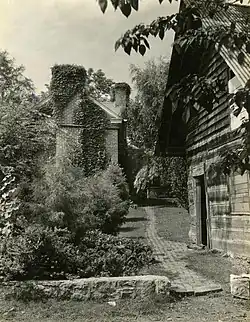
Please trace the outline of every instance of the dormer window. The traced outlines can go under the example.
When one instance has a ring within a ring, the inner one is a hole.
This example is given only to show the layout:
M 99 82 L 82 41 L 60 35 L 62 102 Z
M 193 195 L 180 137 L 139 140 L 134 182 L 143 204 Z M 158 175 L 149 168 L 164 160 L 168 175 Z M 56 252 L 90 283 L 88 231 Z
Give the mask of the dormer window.
M 248 121 L 249 117 L 247 110 L 244 107 L 239 113 L 239 108 L 237 104 L 235 103 L 234 99 L 231 99 L 229 103 L 230 105 L 230 124 L 231 130 L 235 130 L 241 126 L 244 122 Z M 243 88 L 238 78 L 234 74 L 232 71 L 230 74 L 231 78 L 228 83 L 228 90 L 230 94 L 234 94 L 235 93 L 239 90 Z

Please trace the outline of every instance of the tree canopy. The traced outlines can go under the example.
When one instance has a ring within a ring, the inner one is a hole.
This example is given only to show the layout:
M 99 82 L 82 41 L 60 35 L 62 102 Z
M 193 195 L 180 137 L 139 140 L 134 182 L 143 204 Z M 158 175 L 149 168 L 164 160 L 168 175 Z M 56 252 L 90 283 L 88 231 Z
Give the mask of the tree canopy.
M 24 75 L 25 69 L 22 65 L 18 66 L 15 64 L 15 60 L 5 51 L 0 51 L 0 104 L 19 104 L 27 102 L 34 102 L 35 98 L 34 84 L 33 84 L 32 80 L 25 76 Z
M 109 96 L 111 88 L 114 83 L 114 81 L 106 76 L 103 70 L 99 69 L 95 71 L 94 70 L 93 68 L 89 68 L 87 72 L 87 86 L 89 95 L 99 100 L 105 100 L 109 99 Z
M 128 134 L 132 144 L 136 145 L 138 147 L 154 150 L 157 137 L 157 131 L 161 114 L 162 107 L 164 99 L 164 95 L 168 72 L 169 63 L 163 56 L 156 60 L 151 59 L 146 62 L 143 68 L 133 65 L 130 66 L 132 81 L 137 92 L 134 100 L 131 100 L 130 104 L 126 111 L 126 117 L 128 120 Z

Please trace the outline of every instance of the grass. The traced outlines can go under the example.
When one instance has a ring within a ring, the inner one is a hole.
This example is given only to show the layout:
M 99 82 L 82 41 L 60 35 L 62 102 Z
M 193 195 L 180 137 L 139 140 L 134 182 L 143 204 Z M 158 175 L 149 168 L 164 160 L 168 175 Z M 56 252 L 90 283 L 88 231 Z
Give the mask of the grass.
M 0 301 L 0 321 L 25 321 L 29 322 L 38 321 L 48 321 L 52 322 L 59 321 L 86 321 L 90 322 L 101 321 L 105 322 L 120 321 L 138 321 L 138 319 L 161 317 L 162 313 L 168 310 L 173 300 L 165 300 L 158 298 L 153 299 L 137 300 L 121 300 L 114 306 L 109 305 L 108 302 L 101 303 L 91 302 L 81 303 L 73 301 L 62 301 L 50 300 L 46 302 L 33 302 L 25 303 L 18 301 Z
M 146 235 L 145 236 L 147 225 L 147 216 L 143 207 L 138 207 L 136 208 L 130 208 L 129 214 L 128 215 L 126 219 L 126 223 L 120 228 L 120 236 L 123 237 L 145 239 Z
M 188 235 L 190 224 L 190 218 L 188 213 L 185 209 L 177 207 L 168 207 L 161 206 L 155 207 L 156 223 L 156 228 L 159 236 L 167 240 L 189 243 L 189 239 Z
M 221 284 L 223 288 L 229 291 L 230 274 L 234 274 L 238 275 L 246 272 L 246 264 L 242 266 L 243 263 L 238 263 L 233 259 L 229 257 L 223 257 L 221 253 L 215 253 L 208 251 L 191 251 L 186 254 L 185 259 L 187 263 L 187 267 L 196 271 L 208 278 L 209 278 Z
M 59 321 L 61 322 L 72 321 L 81 322 L 79 321 L 90 322 L 123 322 L 127 321 L 148 322 L 155 321 L 162 322 L 170 321 L 189 322 L 204 321 L 208 322 L 227 321 L 232 321 L 236 322 L 249 321 L 242 318 L 248 314 L 249 304 L 244 301 L 233 299 L 229 297 L 225 298 L 222 294 L 217 294 L 200 297 L 192 297 L 176 300 L 172 298 L 168 299 L 157 298 L 150 300 L 121 300 L 116 303 L 116 306 L 112 306 L 107 303 L 64 301 L 60 301 L 50 300 L 46 302 L 32 302 L 26 303 L 15 301 L 8 301 L 0 300 L 0 321 L 23 321 L 32 322 L 36 321 L 53 322 Z

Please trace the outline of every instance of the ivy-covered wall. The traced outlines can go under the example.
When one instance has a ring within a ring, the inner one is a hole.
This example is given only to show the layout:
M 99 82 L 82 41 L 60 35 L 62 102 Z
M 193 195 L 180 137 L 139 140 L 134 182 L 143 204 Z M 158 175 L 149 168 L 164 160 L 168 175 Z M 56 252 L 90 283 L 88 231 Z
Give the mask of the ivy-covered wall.
M 75 166 L 81 168 L 86 176 L 92 175 L 98 171 L 104 169 L 110 161 L 118 162 L 123 166 L 125 166 L 126 149 L 125 130 L 123 123 L 119 123 L 111 124 L 110 116 L 88 96 L 84 87 L 86 80 L 86 73 L 84 68 L 80 66 L 68 65 L 56 65 L 52 70 L 52 79 L 50 88 L 55 108 L 54 115 L 59 125 L 59 129 L 57 135 L 57 159 L 70 161 Z M 117 98 L 123 95 L 116 95 L 114 104 L 117 104 Z M 124 98 L 126 101 L 128 93 L 126 87 L 126 94 Z M 119 102 L 120 109 L 125 102 Z
M 77 93 L 83 92 L 86 82 L 86 78 L 87 76 L 85 68 L 77 65 L 64 64 L 62 65 L 56 65 L 51 68 L 52 77 L 50 86 L 50 90 L 52 98 L 54 105 L 54 116 L 59 122 L 63 110 Z
M 72 163 L 78 167 L 81 167 L 84 171 L 85 175 L 91 175 L 100 170 L 102 170 L 107 166 L 109 159 L 107 152 L 106 145 L 106 134 L 110 124 L 110 121 L 105 112 L 99 107 L 86 97 L 87 96 L 82 95 L 79 106 L 75 110 L 73 122 L 77 125 L 81 125 L 78 141 L 79 144 L 77 149 L 74 152 L 72 156 Z

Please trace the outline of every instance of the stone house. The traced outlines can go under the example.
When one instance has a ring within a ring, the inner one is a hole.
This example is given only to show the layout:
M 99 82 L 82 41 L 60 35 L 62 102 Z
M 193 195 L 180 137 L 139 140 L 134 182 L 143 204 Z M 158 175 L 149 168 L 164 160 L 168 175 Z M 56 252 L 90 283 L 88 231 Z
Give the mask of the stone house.
M 188 181 L 189 209 L 191 220 L 189 236 L 192 241 L 198 244 L 204 244 L 210 248 L 217 249 L 230 253 L 249 256 L 250 252 L 250 184 L 249 173 L 242 174 L 233 171 L 230 175 L 225 175 L 216 169 L 216 165 L 220 159 L 220 155 L 226 151 L 236 149 L 241 144 L 242 134 L 239 130 L 243 118 L 248 118 L 248 113 L 244 109 L 240 115 L 235 116 L 234 108 L 229 99 L 229 94 L 245 86 L 250 78 L 250 55 L 243 46 L 244 63 L 240 64 L 238 60 L 238 50 L 230 51 L 224 46 L 205 52 L 198 52 L 198 57 L 205 54 L 202 59 L 203 69 L 203 75 L 223 80 L 224 87 L 216 92 L 217 99 L 213 105 L 210 114 L 203 108 L 198 111 L 191 110 L 191 118 L 187 122 L 183 117 L 183 109 L 182 102 L 173 101 L 171 88 L 187 75 L 197 72 L 200 63 L 196 52 L 188 52 L 184 55 L 174 47 L 172 53 L 168 80 L 156 153 L 171 156 L 186 156 L 188 165 Z M 250 16 L 250 6 L 230 5 L 227 11 L 222 10 L 212 18 L 201 18 L 201 23 L 208 28 L 215 27 L 218 22 L 230 26 L 232 22 L 236 22 L 236 30 L 243 31 L 246 18 Z M 189 0 L 182 0 L 180 4 L 180 10 L 184 9 Z M 178 39 L 178 32 L 174 39 Z
M 105 112 L 110 121 L 106 136 L 106 149 L 111 162 L 117 163 L 124 167 L 124 160 L 126 156 L 126 120 L 122 118 L 122 114 L 128 103 L 130 90 L 129 85 L 122 83 L 116 83 L 112 90 L 112 101 L 99 101 L 89 96 L 90 101 L 96 105 L 100 109 Z M 73 118 L 74 112 L 77 107 L 78 101 L 80 99 L 80 95 L 76 94 L 64 109 L 60 118 L 59 124 L 59 128 L 57 132 L 56 149 L 56 157 L 59 159 L 67 155 L 68 142 L 70 137 L 71 144 L 73 141 L 77 142 L 82 125 L 74 124 Z
M 109 120 L 109 125 L 106 132 L 106 150 L 110 161 L 117 163 L 124 168 L 125 167 L 127 146 L 126 137 L 126 120 L 121 116 L 129 101 L 130 89 L 129 85 L 125 83 L 116 83 L 111 90 L 111 97 L 110 101 L 100 101 L 92 97 L 88 97 L 91 103 L 104 112 Z M 83 126 L 74 123 L 74 114 L 81 99 L 81 93 L 76 93 L 70 100 L 61 112 L 60 116 L 57 120 L 56 143 L 56 161 L 59 162 L 63 159 L 68 157 L 72 147 L 79 142 L 80 133 Z M 39 105 L 40 110 L 46 109 L 48 105 L 53 105 L 52 95 L 48 95 Z

